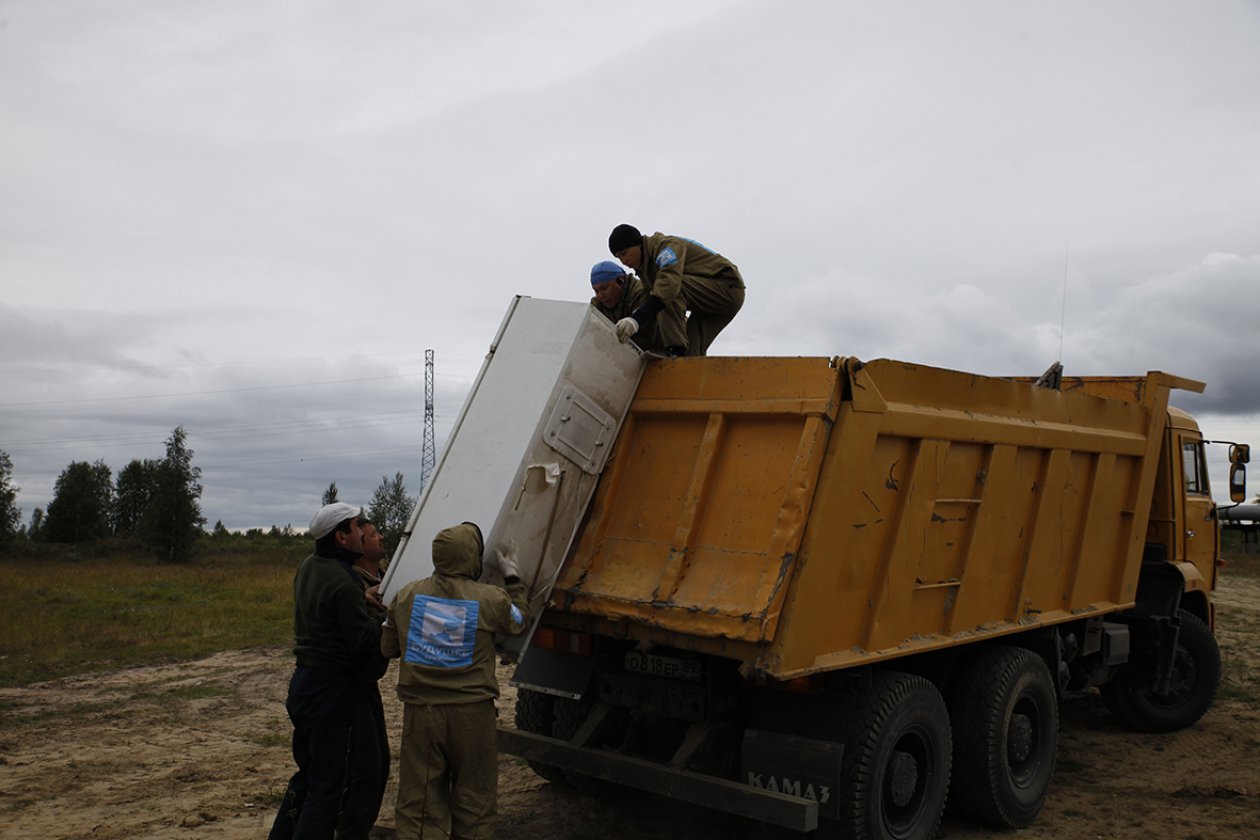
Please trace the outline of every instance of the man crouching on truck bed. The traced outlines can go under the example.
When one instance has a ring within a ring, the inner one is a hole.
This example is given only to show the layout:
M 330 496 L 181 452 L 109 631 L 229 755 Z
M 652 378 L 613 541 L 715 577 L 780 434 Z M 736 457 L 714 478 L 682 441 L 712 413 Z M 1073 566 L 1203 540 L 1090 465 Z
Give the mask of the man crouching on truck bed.
M 741 309 L 745 299 L 745 283 L 736 265 L 720 254 L 693 240 L 659 233 L 644 237 L 636 227 L 620 223 L 609 235 L 609 251 L 622 263 L 637 272 L 648 295 L 643 304 L 616 323 L 618 336 L 623 343 L 650 323 L 655 323 L 667 355 L 705 356 L 710 345 Z
M 397 692 L 405 707 L 395 819 L 399 840 L 426 838 L 490 838 L 497 810 L 496 678 L 494 634 L 520 634 L 525 628 L 526 593 L 519 577 L 515 546 L 496 552 L 507 589 L 477 582 L 482 570 L 483 537 L 477 525 L 467 522 L 439 531 L 433 542 L 434 575 L 404 586 L 392 599 L 382 631 L 381 652 L 388 657 L 402 657 Z

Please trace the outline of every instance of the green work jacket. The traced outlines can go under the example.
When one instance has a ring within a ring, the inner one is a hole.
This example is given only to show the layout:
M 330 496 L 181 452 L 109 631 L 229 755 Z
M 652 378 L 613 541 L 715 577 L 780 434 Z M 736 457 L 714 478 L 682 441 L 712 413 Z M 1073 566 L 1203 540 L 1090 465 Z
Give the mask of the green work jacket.
M 643 253 L 639 272 L 647 292 L 666 303 L 673 301 L 682 292 L 682 279 L 684 275 L 725 281 L 738 288 L 744 288 L 744 283 L 736 265 L 718 253 L 699 243 L 680 237 L 658 233 L 643 237 Z

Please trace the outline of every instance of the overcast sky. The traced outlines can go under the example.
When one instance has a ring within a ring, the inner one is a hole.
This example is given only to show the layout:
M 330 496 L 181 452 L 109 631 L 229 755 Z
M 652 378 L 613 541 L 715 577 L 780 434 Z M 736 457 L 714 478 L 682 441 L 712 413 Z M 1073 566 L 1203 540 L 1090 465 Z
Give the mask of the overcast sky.
M 366 502 L 383 477 L 402 470 L 413 493 L 419 489 L 425 349 L 435 350 L 437 435 L 441 446 L 513 294 L 580 301 L 612 227 L 621 222 L 701 240 L 737 262 L 748 283 L 747 306 L 712 348 L 712 354 L 889 357 L 992 374 L 1038 374 L 1060 356 L 1068 374 L 1136 374 L 1157 368 L 1208 382 L 1204 396 L 1173 395 L 1213 436 L 1260 442 L 1260 329 L 1260 2 L 687 2 L 318 2 L 314 0 L 0 0 L 0 448 L 11 455 L 24 520 L 51 500 L 57 475 L 72 461 L 104 459 L 116 472 L 134 458 L 158 458 L 173 427 L 183 424 L 204 476 L 203 514 L 230 527 L 305 526 L 331 480 L 346 501 Z

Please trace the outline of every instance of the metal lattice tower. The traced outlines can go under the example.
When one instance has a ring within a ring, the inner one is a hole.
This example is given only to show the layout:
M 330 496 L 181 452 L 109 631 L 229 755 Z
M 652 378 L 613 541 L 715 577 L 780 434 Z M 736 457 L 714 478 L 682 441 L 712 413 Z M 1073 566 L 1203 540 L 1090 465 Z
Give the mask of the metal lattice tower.
M 424 489 L 435 466 L 434 404 L 434 353 L 433 349 L 426 349 L 425 354 L 425 408 L 423 434 L 420 491 Z

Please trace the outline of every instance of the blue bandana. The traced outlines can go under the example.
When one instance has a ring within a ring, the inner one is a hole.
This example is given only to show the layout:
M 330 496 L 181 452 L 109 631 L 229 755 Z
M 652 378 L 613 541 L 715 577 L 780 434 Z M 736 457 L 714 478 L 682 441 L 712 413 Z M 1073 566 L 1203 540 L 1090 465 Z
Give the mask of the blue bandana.
M 611 280 L 617 280 L 621 278 L 625 275 L 625 270 L 619 263 L 612 261 L 602 261 L 593 266 L 591 272 L 591 285 L 595 286 Z

